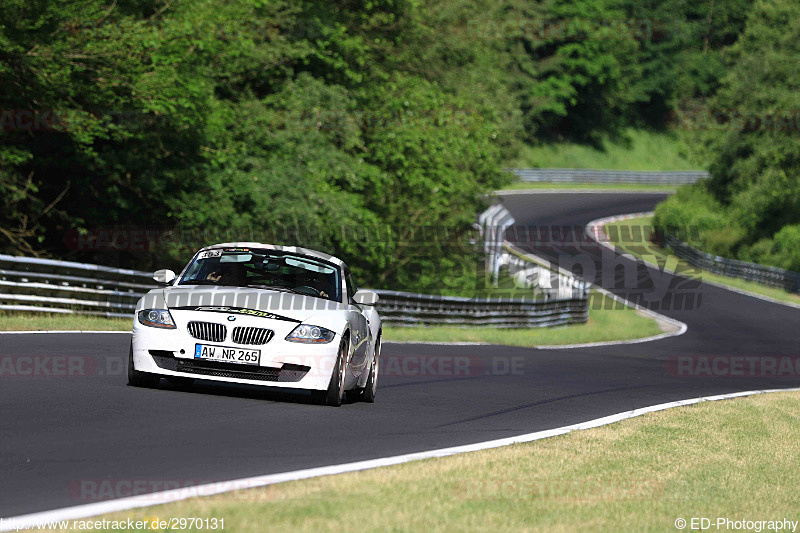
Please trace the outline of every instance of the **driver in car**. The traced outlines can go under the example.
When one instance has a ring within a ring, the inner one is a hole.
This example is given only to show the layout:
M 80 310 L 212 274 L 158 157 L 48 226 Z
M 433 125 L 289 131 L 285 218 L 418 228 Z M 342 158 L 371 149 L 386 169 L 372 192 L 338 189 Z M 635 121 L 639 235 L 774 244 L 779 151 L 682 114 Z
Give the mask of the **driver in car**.
M 237 263 L 221 264 L 219 269 L 208 274 L 206 278 L 207 280 L 219 283 L 223 285 L 231 285 L 235 286 L 243 284 L 246 278 L 246 271 L 244 265 Z
M 301 285 L 306 286 L 316 291 L 320 297 L 329 298 L 329 295 L 324 286 L 320 278 L 321 277 L 308 275 L 304 278 L 298 277 L 296 282 Z

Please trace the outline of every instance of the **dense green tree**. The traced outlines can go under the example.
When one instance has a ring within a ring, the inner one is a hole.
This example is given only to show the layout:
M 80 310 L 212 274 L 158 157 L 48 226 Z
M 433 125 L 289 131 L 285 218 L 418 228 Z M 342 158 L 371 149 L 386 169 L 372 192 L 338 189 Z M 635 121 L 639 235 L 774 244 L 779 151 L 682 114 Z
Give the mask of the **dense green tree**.
M 178 267 L 191 249 L 215 240 L 262 240 L 315 246 L 348 259 L 364 283 L 386 286 L 457 291 L 474 279 L 477 251 L 469 245 L 470 223 L 484 202 L 482 195 L 508 180 L 499 169 L 521 143 L 568 138 L 590 142 L 634 124 L 663 127 L 671 110 L 713 102 L 716 107 L 758 110 L 797 109 L 797 8 L 787 0 L 757 3 L 740 38 L 748 7 L 743 0 L 700 2 L 611 0 L 469 1 L 373 0 L 368 1 L 208 0 L 3 0 L 0 25 L 0 252 L 49 255 L 147 268 L 165 262 Z M 708 146 L 714 154 L 712 194 L 693 200 L 708 232 L 724 230 L 716 212 L 732 213 L 738 223 L 714 241 L 753 256 L 787 257 L 794 248 L 794 231 L 780 228 L 797 222 L 796 133 L 763 128 L 715 133 Z M 74 253 L 65 237 L 104 226 L 154 227 L 178 237 L 154 253 L 103 251 Z M 671 221 L 693 221 L 674 212 Z
M 631 106 L 644 97 L 633 82 L 638 77 L 640 68 L 635 59 L 639 46 L 635 27 L 625 22 L 625 12 L 612 2 L 600 0 L 571 1 L 551 0 L 543 3 L 511 2 L 504 16 L 511 23 L 501 26 L 508 35 L 508 52 L 513 60 L 512 83 L 518 95 L 528 140 L 565 138 L 592 141 L 602 132 L 616 133 L 626 122 L 625 118 Z
M 714 228 L 710 227 L 703 240 L 706 248 L 719 254 L 796 269 L 798 259 L 791 257 L 800 244 L 796 228 L 800 217 L 800 134 L 797 111 L 800 107 L 800 66 L 795 59 L 800 53 L 800 5 L 790 0 L 762 0 L 754 4 L 741 37 L 727 51 L 731 65 L 710 105 L 703 124 L 707 128 L 706 149 L 711 162 L 710 169 L 712 176 L 706 187 L 696 188 L 693 202 L 702 195 L 713 195 L 711 210 L 716 212 Z M 658 221 L 670 225 L 680 211 L 684 211 L 687 224 L 697 224 L 702 212 L 685 203 L 686 196 L 671 199 L 658 209 Z
M 451 241 L 462 244 L 484 193 L 500 183 L 499 160 L 498 118 L 488 97 L 474 101 L 432 73 L 416 72 L 432 28 L 425 26 L 419 1 L 349 3 L 242 0 L 223 3 L 200 0 L 188 2 L 18 2 L 3 11 L 0 60 L 3 109 L 53 111 L 59 118 L 56 131 L 4 131 L 1 139 L 2 249 L 8 251 L 65 255 L 64 236 L 72 229 L 83 233 L 104 225 L 131 225 L 178 229 L 180 240 L 158 254 L 161 260 L 181 261 L 191 248 L 218 239 L 278 240 L 287 244 L 315 245 L 349 259 L 365 282 L 420 284 L 405 273 L 411 261 L 447 279 L 448 269 L 464 252 L 445 243 L 415 246 L 407 234 L 409 226 L 446 226 L 454 232 Z M 106 259 L 144 268 L 155 257 L 126 252 Z M 80 257 L 101 261 L 103 253 Z

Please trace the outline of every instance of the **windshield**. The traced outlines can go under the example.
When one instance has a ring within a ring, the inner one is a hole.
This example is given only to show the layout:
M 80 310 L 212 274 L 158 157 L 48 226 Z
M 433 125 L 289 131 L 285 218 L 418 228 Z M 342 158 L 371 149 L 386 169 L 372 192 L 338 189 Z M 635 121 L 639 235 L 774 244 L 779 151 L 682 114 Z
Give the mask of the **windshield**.
M 215 249 L 199 253 L 189 266 L 179 285 L 209 285 L 251 287 L 284 290 L 340 302 L 341 285 L 339 268 L 327 262 L 287 252 L 257 249 Z

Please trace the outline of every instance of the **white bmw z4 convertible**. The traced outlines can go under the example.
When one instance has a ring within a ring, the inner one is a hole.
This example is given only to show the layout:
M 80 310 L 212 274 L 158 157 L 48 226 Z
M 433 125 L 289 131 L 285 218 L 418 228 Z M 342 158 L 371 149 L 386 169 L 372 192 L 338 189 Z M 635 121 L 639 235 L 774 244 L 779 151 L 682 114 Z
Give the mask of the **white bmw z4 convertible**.
M 172 270 L 158 270 L 153 277 L 162 287 L 151 290 L 136 305 L 128 369 L 129 385 L 155 388 L 161 378 L 188 385 L 196 378 L 221 382 L 310 390 L 316 403 L 340 406 L 345 395 L 368 402 L 375 402 L 381 343 L 381 320 L 374 306 L 378 297 L 376 293 L 356 288 L 347 265 L 335 257 L 304 248 L 238 242 L 218 244 L 200 249 L 177 277 Z

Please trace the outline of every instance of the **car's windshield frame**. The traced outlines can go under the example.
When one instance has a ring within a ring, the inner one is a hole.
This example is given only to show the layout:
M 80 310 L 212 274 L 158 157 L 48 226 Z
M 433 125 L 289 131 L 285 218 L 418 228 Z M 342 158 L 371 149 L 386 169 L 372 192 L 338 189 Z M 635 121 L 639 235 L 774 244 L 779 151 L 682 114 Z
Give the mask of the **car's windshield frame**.
M 180 286 L 204 286 L 243 287 L 270 290 L 281 290 L 298 294 L 334 301 L 341 303 L 345 291 L 342 267 L 330 261 L 296 252 L 255 247 L 239 248 L 222 247 L 199 250 L 185 267 L 175 285 Z M 330 269 L 330 272 L 318 271 L 319 276 L 333 276 L 333 283 L 326 283 L 325 288 L 332 290 L 333 295 L 321 290 L 322 286 L 300 285 L 294 287 L 277 282 L 285 282 L 293 276 L 297 276 L 303 270 L 308 270 L 310 276 L 314 269 L 303 269 L 303 264 L 310 266 L 315 265 L 319 268 Z M 253 267 L 244 265 L 250 264 L 255 265 L 252 261 L 253 257 L 263 257 L 267 257 L 278 264 L 277 270 L 267 271 L 265 262 L 263 275 L 272 274 L 272 279 L 264 284 L 248 282 L 246 277 L 247 271 L 254 271 Z M 212 273 L 206 272 L 208 264 L 223 270 L 222 264 L 239 264 L 243 266 L 245 279 L 240 283 L 230 283 L 223 280 L 221 275 L 215 279 L 209 277 Z M 250 254 L 252 259 L 246 261 L 235 261 L 220 263 L 220 257 Z M 320 295 L 308 290 L 297 291 L 301 287 L 309 287 L 315 291 L 320 290 Z M 297 269 L 295 273 L 280 272 L 280 268 L 287 269 Z M 199 261 L 206 262 L 217 261 L 201 265 L 197 269 L 193 268 Z

